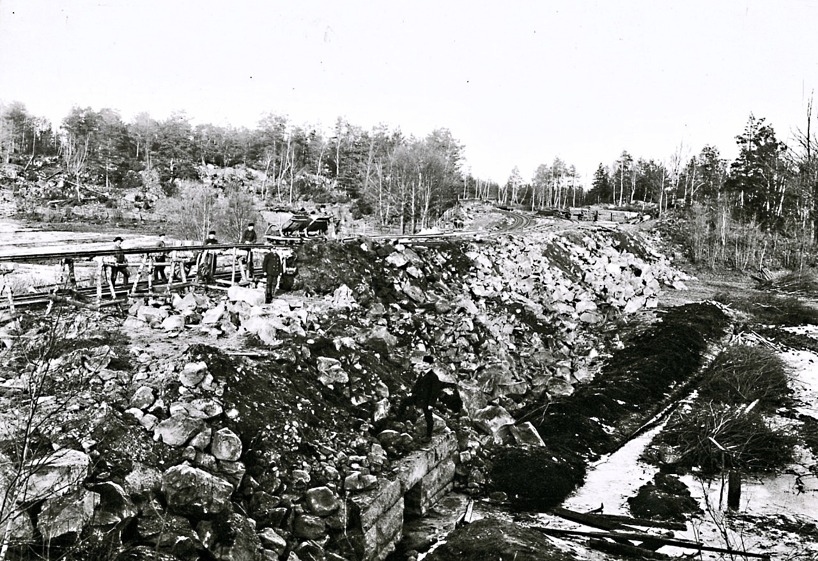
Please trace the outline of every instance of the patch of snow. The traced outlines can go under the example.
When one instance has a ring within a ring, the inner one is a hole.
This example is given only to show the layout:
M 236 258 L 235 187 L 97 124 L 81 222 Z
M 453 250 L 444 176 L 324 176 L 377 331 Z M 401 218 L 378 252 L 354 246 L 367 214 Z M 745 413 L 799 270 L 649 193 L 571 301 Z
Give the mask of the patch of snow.
M 635 439 L 633 439 L 613 454 L 603 457 L 589 467 L 585 483 L 566 500 L 563 507 L 583 512 L 598 508 L 602 502 L 605 514 L 618 514 L 629 515 L 627 498 L 636 494 L 638 489 L 653 478 L 658 469 L 639 460 L 645 448 L 664 427 L 664 422 Z

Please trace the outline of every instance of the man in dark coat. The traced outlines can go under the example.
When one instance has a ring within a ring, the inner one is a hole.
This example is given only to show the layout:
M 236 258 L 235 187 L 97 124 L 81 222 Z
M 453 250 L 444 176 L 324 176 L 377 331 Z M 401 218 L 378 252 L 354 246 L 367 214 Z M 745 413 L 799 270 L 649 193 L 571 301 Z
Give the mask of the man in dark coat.
M 215 251 L 205 250 L 200 257 L 199 270 L 199 275 L 207 283 L 211 283 L 214 281 L 216 269 L 216 256 Z M 216 232 L 212 230 L 210 230 L 204 244 L 205 245 L 217 245 Z
M 153 276 L 153 281 L 156 282 L 162 281 L 163 282 L 167 282 L 165 271 L 166 254 L 162 253 L 155 253 L 153 259 L 154 263 Z M 162 248 L 166 247 L 165 237 L 165 233 L 160 233 L 158 242 L 155 247 Z
M 247 244 L 255 244 L 257 241 L 257 234 L 254 228 L 254 223 L 250 222 L 247 226 L 242 235 L 240 243 Z M 254 267 L 252 250 L 248 249 L 245 258 L 247 274 L 252 281 L 254 272 Z
M 420 376 L 415 383 L 409 396 L 402 401 L 398 409 L 397 415 L 399 419 L 403 417 L 407 407 L 416 406 L 422 410 L 425 419 L 427 438 L 431 438 L 433 430 L 433 414 L 432 409 L 439 399 L 445 407 L 455 413 L 459 413 L 463 407 L 462 399 L 457 388 L 456 382 L 444 381 L 433 369 L 429 369 Z
M 115 263 L 111 268 L 111 281 L 113 286 L 116 286 L 117 279 L 119 274 L 122 273 L 124 285 L 127 285 L 129 281 L 129 273 L 127 261 L 121 245 L 123 238 L 118 236 L 114 238 L 115 250 L 114 259 Z
M 278 291 L 281 277 L 284 269 L 281 257 L 277 251 L 273 250 L 266 254 L 263 261 L 262 266 L 266 276 L 265 302 L 270 303 L 274 294 Z

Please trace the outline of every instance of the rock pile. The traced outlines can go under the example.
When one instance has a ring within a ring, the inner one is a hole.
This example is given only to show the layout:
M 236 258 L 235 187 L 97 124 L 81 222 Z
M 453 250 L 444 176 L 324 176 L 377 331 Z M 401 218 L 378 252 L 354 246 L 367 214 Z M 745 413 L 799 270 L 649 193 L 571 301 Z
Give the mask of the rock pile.
M 361 551 L 347 541 L 355 499 L 394 479 L 396 462 L 422 447 L 425 424 L 416 409 L 401 410 L 400 403 L 419 374 L 431 370 L 442 380 L 456 383 L 465 409 L 447 418 L 435 416 L 435 430 L 456 429 L 458 463 L 442 462 L 440 490 L 456 469 L 461 486 L 477 494 L 484 486 L 486 450 L 509 443 L 541 447 L 542 440 L 530 424 L 516 422 L 515 413 L 536 398 L 565 396 L 594 370 L 605 348 L 598 326 L 653 305 L 662 286 L 681 287 L 682 278 L 662 260 L 621 250 L 621 240 L 600 231 L 564 237 L 544 233 L 489 242 L 476 241 L 414 246 L 398 243 L 306 244 L 300 249 L 298 291 L 264 305 L 262 290 L 234 286 L 226 293 L 195 294 L 134 301 L 124 326 L 169 338 L 197 332 L 214 340 L 231 337 L 265 360 L 231 359 L 214 347 L 195 345 L 173 358 L 149 349 L 87 343 L 89 336 L 110 327 L 72 328 L 77 349 L 52 357 L 30 372 L 22 365 L 0 384 L 19 412 L 32 374 L 45 371 L 67 381 L 88 383 L 59 405 L 62 428 L 44 434 L 49 453 L 36 457 L 43 465 L 56 466 L 48 479 L 29 488 L 49 496 L 28 495 L 15 503 L 13 535 L 25 543 L 43 536 L 74 544 L 99 531 L 117 529 L 107 538 L 112 551 L 131 550 L 124 559 L 142 559 L 156 551 L 177 559 L 341 559 Z M 20 433 L 4 429 L 0 441 L 13 441 Z M 14 332 L 7 329 L 3 337 L 15 346 Z M 423 509 L 432 495 L 419 499 Z

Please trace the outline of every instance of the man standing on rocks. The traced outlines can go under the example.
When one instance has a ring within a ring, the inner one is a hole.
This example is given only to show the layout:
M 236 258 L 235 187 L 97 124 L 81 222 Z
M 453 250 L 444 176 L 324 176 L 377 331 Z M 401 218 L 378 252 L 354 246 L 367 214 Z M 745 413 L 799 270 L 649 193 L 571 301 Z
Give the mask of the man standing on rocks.
M 275 249 L 265 255 L 262 266 L 266 276 L 265 303 L 271 303 L 273 295 L 279 290 L 281 276 L 283 273 L 283 265 L 281 257 Z
M 422 410 L 426 425 L 426 437 L 431 438 L 434 426 L 432 409 L 439 399 L 446 408 L 458 414 L 464 406 L 457 387 L 457 383 L 441 368 L 431 368 L 423 373 L 416 381 L 409 396 L 400 404 L 397 415 L 399 419 L 403 417 L 406 408 L 410 406 L 416 406 Z

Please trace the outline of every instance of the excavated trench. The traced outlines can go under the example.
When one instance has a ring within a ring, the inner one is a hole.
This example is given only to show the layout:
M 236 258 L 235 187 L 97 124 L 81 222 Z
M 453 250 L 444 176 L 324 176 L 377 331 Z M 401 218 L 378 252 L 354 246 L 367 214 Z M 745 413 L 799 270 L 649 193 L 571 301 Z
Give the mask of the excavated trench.
M 584 481 L 588 464 L 604 455 L 613 453 L 668 414 L 678 400 L 693 390 L 705 365 L 714 357 L 729 335 L 731 322 L 720 306 L 703 302 L 664 310 L 660 321 L 629 341 L 605 363 L 601 373 L 590 382 L 579 387 L 573 395 L 556 402 L 529 405 L 517 421 L 532 420 L 546 446 L 541 447 L 503 447 L 495 453 L 491 470 L 492 488 L 507 495 L 511 503 L 496 508 L 505 512 L 510 505 L 512 512 L 542 511 L 561 505 Z M 540 551 L 523 558 L 556 560 L 563 559 L 562 554 L 553 550 L 553 545 L 520 527 L 508 526 L 502 533 L 490 530 L 509 523 L 492 520 L 487 524 L 481 521 L 475 528 L 466 527 L 453 531 L 425 559 L 436 561 L 463 559 L 494 559 L 521 548 L 509 547 L 518 539 L 533 545 L 540 544 Z M 483 513 L 491 517 L 491 507 L 482 507 Z

